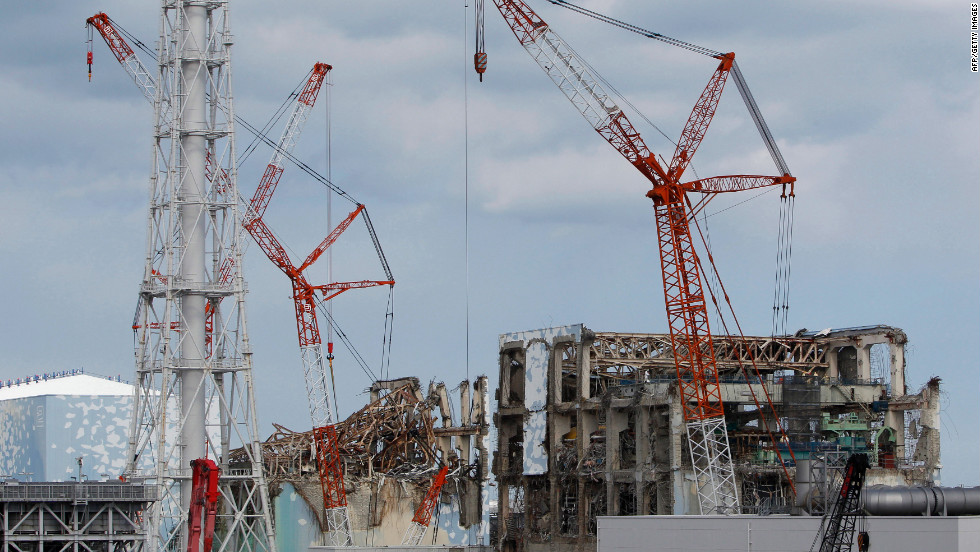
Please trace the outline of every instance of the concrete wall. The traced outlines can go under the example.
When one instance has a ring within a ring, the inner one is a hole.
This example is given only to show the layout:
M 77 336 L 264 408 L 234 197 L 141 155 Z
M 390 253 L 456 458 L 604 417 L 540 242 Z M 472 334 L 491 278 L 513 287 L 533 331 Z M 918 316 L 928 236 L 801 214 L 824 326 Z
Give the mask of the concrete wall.
M 598 525 L 597 552 L 677 552 L 682 551 L 745 552 L 809 552 L 820 525 L 820 517 L 760 516 L 656 516 L 600 517 Z M 980 549 L 980 517 L 867 517 L 866 528 L 870 535 L 872 550 L 895 552 L 974 552 Z

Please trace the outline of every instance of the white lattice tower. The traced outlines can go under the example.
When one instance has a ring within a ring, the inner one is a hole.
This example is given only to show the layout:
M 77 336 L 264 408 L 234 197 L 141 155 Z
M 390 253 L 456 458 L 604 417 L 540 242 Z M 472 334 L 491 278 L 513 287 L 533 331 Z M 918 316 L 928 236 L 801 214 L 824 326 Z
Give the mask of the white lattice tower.
M 686 424 L 691 458 L 696 482 L 701 515 L 719 514 L 730 515 L 741 513 L 733 462 L 730 453 L 730 447 L 724 417 L 719 417 L 700 421 L 691 421 Z
M 218 462 L 220 499 L 214 542 L 215 551 L 239 550 L 276 551 L 268 492 L 262 469 L 245 309 L 245 284 L 240 272 L 243 241 L 241 227 L 243 215 L 238 199 L 230 55 L 231 39 L 227 1 L 192 2 L 163 0 L 155 97 L 155 125 L 147 236 L 147 254 L 138 312 L 134 321 L 137 377 L 127 475 L 159 487 L 160 498 L 143 517 L 149 527 L 148 550 L 186 550 L 188 509 L 191 495 L 191 460 L 208 457 Z M 249 452 L 249 461 L 231 466 L 227 462 L 229 451 L 241 445 Z M 231 277 L 219 277 L 222 260 L 234 259 Z M 209 337 L 206 319 L 213 312 Z

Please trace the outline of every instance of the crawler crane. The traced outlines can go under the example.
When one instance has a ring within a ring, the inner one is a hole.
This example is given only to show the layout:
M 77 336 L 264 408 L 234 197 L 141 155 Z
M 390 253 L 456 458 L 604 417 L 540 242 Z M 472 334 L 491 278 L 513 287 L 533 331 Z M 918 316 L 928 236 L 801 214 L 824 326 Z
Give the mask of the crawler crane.
M 832 511 L 823 517 L 821 528 L 825 530 L 820 541 L 818 552 L 851 552 L 857 523 L 865 516 L 860 503 L 869 461 L 867 454 L 858 453 L 852 455 L 845 466 L 843 479 Z M 858 551 L 863 552 L 869 551 L 870 541 L 868 533 L 862 530 L 858 534 Z
M 520 43 L 599 134 L 604 138 L 651 182 L 652 187 L 646 194 L 654 203 L 665 297 L 672 345 L 701 513 L 733 514 L 739 512 L 739 502 L 704 294 L 702 290 L 699 261 L 691 235 L 690 219 L 695 212 L 688 197 L 689 192 L 710 194 L 789 184 L 796 180 L 788 174 L 777 176 L 738 175 L 704 178 L 689 183 L 681 180 L 704 136 L 717 107 L 726 79 L 734 63 L 734 53 L 716 55 L 719 64 L 689 117 L 669 164 L 662 164 L 648 147 L 623 112 L 603 89 L 585 62 L 522 0 L 494 0 L 495 5 Z

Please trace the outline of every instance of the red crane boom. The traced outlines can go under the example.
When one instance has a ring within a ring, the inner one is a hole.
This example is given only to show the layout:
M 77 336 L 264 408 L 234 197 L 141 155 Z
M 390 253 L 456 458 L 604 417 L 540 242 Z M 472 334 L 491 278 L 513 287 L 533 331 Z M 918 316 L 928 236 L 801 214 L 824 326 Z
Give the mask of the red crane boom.
M 402 541 L 402 545 L 419 546 L 428 528 L 434 510 L 437 505 L 438 499 L 448 473 L 448 465 L 444 465 L 437 474 L 434 479 L 424 498 L 420 503 L 416 510 L 411 523 Z

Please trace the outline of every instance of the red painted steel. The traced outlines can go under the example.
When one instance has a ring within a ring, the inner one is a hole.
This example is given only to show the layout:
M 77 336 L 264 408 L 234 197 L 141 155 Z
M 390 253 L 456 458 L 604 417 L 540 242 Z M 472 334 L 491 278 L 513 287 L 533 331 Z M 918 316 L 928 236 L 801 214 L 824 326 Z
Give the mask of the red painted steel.
M 709 193 L 789 183 L 796 179 L 787 175 L 780 177 L 731 176 L 700 180 L 693 183 L 681 183 L 680 179 L 705 135 L 715 112 L 728 75 L 734 63 L 734 53 L 715 55 L 720 62 L 692 111 L 679 140 L 674 154 L 666 171 L 647 146 L 638 132 L 621 110 L 614 113 L 595 129 L 653 184 L 647 195 L 654 202 L 663 279 L 664 294 L 678 379 L 683 398 L 685 420 L 700 421 L 723 416 L 724 412 L 700 272 L 698 256 L 692 243 L 686 195 L 688 191 Z M 522 45 L 532 42 L 547 29 L 547 24 L 521 0 L 493 0 L 496 6 L 515 35 Z
M 427 527 L 438 501 L 439 495 L 444 484 L 448 473 L 448 466 L 444 465 L 435 477 L 426 495 L 418 507 L 413 517 L 412 521 L 419 524 L 424 527 Z
M 335 425 L 327 425 L 313 430 L 323 497 L 324 510 L 329 510 L 347 505 L 346 494 L 343 481 L 343 468 L 340 456 L 338 440 Z
M 188 533 L 187 552 L 209 552 L 212 548 L 217 507 L 220 496 L 218 489 L 219 469 L 213 460 L 206 458 L 191 460 L 192 474 L 192 490 L 188 518 Z

